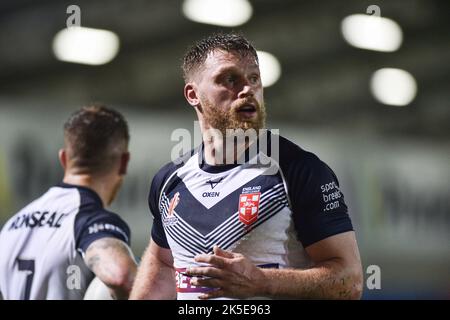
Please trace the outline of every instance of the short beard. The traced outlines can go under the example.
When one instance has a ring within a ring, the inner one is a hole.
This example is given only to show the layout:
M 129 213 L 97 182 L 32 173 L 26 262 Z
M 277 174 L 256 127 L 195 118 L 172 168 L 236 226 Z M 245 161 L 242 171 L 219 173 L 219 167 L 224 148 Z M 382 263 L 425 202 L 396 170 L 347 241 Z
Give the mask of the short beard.
M 251 129 L 257 130 L 265 128 L 266 113 L 264 103 L 260 104 L 254 99 L 243 99 L 236 103 L 228 110 L 223 110 L 215 106 L 206 98 L 202 96 L 201 101 L 202 110 L 205 123 L 211 128 L 219 130 L 225 137 L 228 129 L 233 129 L 231 130 L 241 129 L 246 130 Z M 252 102 L 256 107 L 257 117 L 253 119 L 241 119 L 237 109 L 248 102 Z

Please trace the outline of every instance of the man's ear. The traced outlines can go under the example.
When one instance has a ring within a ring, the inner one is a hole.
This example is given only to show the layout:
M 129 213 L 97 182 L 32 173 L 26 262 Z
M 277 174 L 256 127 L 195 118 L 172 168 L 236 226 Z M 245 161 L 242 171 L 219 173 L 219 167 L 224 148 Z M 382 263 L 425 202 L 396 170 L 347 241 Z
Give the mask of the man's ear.
M 61 165 L 64 170 L 66 170 L 67 164 L 67 154 L 65 149 L 60 149 L 58 153 L 58 158 Z
M 195 107 L 199 105 L 200 104 L 200 100 L 198 96 L 196 91 L 196 87 L 194 83 L 187 83 L 184 88 L 184 95 L 187 101 L 191 106 Z
M 120 160 L 119 175 L 125 175 L 127 172 L 128 165 L 130 158 L 130 153 L 128 152 L 126 152 L 122 154 Z

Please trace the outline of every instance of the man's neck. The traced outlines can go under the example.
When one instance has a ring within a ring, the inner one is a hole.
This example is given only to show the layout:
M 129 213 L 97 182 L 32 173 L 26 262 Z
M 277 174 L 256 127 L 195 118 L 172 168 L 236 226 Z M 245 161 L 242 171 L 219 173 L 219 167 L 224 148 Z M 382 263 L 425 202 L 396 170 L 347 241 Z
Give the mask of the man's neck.
M 228 165 L 237 163 L 240 158 L 242 157 L 250 143 L 246 142 L 239 144 L 234 142 L 227 146 L 225 141 L 222 139 L 217 139 L 214 141 L 204 141 L 204 159 L 207 165 Z
M 103 206 L 105 207 L 109 205 L 111 194 L 111 188 L 109 183 L 105 179 L 101 179 L 95 178 L 90 175 L 86 174 L 75 174 L 65 173 L 63 180 L 63 182 L 69 184 L 79 186 L 86 187 L 96 192 L 102 201 Z

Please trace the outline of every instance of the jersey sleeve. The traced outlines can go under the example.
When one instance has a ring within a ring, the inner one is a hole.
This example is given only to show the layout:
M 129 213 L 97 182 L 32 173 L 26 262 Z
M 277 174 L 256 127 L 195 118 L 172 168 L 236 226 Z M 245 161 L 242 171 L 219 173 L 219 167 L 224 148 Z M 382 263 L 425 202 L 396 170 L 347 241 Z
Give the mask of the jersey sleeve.
M 328 237 L 341 233 L 354 230 L 348 213 L 348 209 L 344 199 L 344 195 L 340 189 L 338 180 L 331 168 L 313 154 L 305 151 L 299 148 L 294 152 L 290 152 L 290 160 L 283 173 L 287 183 L 290 202 L 293 212 L 293 219 L 298 238 L 305 247 Z
M 83 212 L 78 214 L 75 223 L 75 233 L 76 249 L 84 254 L 91 243 L 101 238 L 110 237 L 121 240 L 130 245 L 130 235 L 131 233 L 129 228 L 125 221 L 116 214 L 107 211 L 102 209 L 100 209 L 95 212 Z

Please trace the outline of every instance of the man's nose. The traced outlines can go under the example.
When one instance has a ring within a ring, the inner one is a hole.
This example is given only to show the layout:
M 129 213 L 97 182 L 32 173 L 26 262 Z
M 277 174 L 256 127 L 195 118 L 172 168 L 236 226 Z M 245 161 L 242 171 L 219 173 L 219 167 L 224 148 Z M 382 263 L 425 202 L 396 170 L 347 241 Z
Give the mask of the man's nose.
M 254 91 L 252 87 L 249 83 L 245 83 L 242 88 L 238 94 L 238 98 L 252 97 L 254 95 Z

